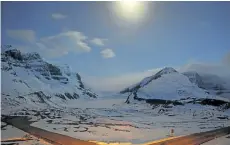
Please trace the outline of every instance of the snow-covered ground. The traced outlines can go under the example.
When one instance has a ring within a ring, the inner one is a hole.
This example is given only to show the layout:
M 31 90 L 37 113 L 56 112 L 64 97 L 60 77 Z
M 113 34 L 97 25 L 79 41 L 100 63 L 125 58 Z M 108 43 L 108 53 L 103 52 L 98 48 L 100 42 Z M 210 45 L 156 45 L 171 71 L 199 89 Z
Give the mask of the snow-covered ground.
M 131 91 L 133 95 L 137 92 L 138 97 L 155 99 L 176 100 L 181 99 L 186 100 L 193 98 L 215 98 L 229 103 L 228 99 L 206 93 L 204 89 L 199 88 L 197 84 L 191 82 L 188 77 L 178 72 L 172 68 L 165 68 L 154 75 L 143 79 L 141 82 L 131 86 L 123 91 L 125 94 L 116 94 L 108 96 L 99 96 L 84 85 L 79 74 L 71 72 L 68 66 L 57 66 L 47 63 L 37 54 L 23 54 L 17 50 L 13 50 L 1 54 L 2 85 L 1 100 L 1 113 L 4 115 L 23 115 L 31 117 L 31 120 L 36 121 L 32 125 L 46 130 L 85 140 L 111 142 L 120 142 L 136 144 L 148 142 L 168 137 L 171 129 L 175 130 L 175 136 L 186 135 L 193 133 L 210 130 L 226 126 L 230 126 L 230 109 L 226 110 L 223 106 L 210 106 L 190 103 L 175 106 L 171 104 L 160 104 L 152 106 L 144 101 L 131 100 L 129 105 L 123 102 Z M 8 132 L 1 132 L 7 136 Z M 15 131 L 7 129 L 10 133 Z M 131 96 L 131 99 L 135 96 Z
M 225 135 L 227 136 L 223 136 L 210 141 L 203 144 L 201 145 L 229 145 L 230 143 L 230 135 Z
M 230 126 L 230 121 L 222 118 L 229 117 L 229 112 L 220 112 L 214 108 L 216 107 L 197 105 L 190 104 L 183 106 L 177 106 L 160 113 L 161 107 L 156 108 L 153 110 L 151 106 L 143 102 L 137 102 L 130 104 L 124 103 L 125 99 L 117 97 L 119 98 L 99 98 L 96 100 L 87 101 L 79 100 L 69 102 L 69 104 L 72 108 L 60 113 L 61 118 L 50 119 L 48 118 L 38 120 L 38 122 L 33 123 L 32 126 L 38 127 L 50 131 L 70 136 L 76 138 L 86 140 L 108 142 L 120 142 L 138 144 L 169 137 L 171 128 L 175 130 L 175 136 L 187 135 L 193 133 L 207 131 L 226 126 Z
M 5 145 L 14 143 L 18 143 L 20 145 L 51 145 L 50 143 L 43 141 L 45 140 L 39 139 L 21 130 L 10 125 L 8 125 L 6 126 L 5 127 L 6 123 L 2 122 L 1 121 L 1 126 L 5 126 L 1 130 L 1 144 L 3 144 L 4 143 Z M 32 140 L 20 141 L 12 141 L 14 139 L 30 139 Z M 12 142 L 4 142 L 5 141 L 6 141 L 9 140 Z

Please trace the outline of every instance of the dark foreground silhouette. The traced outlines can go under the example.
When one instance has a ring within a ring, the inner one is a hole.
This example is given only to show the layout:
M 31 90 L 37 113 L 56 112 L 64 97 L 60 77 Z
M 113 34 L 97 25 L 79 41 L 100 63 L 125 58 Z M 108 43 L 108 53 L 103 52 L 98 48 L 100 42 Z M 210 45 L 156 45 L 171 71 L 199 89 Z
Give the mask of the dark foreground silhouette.
M 19 116 L 10 117 L 8 116 L 4 116 L 3 118 L 2 116 L 2 121 L 7 123 L 8 124 L 20 129 L 28 133 L 44 140 L 55 145 L 95 145 L 98 143 L 88 142 L 90 141 L 85 141 L 56 133 L 55 133 L 41 129 L 36 127 L 30 126 L 31 122 L 27 117 Z M 178 137 L 166 140 L 165 139 L 157 141 L 151 142 L 153 143 L 148 143 L 148 145 L 199 145 L 206 142 L 219 137 L 230 134 L 230 127 L 225 127 L 223 128 L 205 132 L 197 133 L 185 136 Z

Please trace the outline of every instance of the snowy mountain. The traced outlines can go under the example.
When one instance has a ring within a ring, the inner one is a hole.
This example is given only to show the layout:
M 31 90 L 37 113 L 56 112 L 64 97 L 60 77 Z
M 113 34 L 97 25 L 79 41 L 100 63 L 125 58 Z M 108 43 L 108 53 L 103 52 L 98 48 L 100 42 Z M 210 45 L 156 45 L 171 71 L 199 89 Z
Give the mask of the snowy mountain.
M 166 67 L 154 75 L 145 78 L 141 81 L 140 82 L 125 89 L 120 92 L 122 94 L 126 94 L 137 100 L 146 100 L 146 102 L 152 102 L 150 103 L 159 102 L 163 102 L 161 103 L 170 102 L 175 102 L 175 101 L 180 104 L 186 102 L 196 101 L 200 100 L 202 104 L 214 104 L 210 102 L 210 100 L 218 100 L 223 103 L 219 103 L 223 105 L 225 101 L 230 101 L 213 94 L 211 94 L 201 87 L 205 86 L 205 82 L 203 82 L 203 79 L 197 73 L 193 72 L 188 72 L 183 74 L 178 72 L 174 69 L 169 67 Z M 129 102 L 129 99 L 127 99 L 127 102 Z M 209 99 L 208 101 L 206 100 Z
M 136 91 L 137 90 L 142 87 L 143 87 L 153 80 L 155 80 L 161 77 L 162 75 L 167 74 L 173 73 L 177 73 L 178 72 L 174 69 L 169 67 L 167 67 L 163 69 L 154 75 L 149 77 L 144 78 L 141 82 L 138 83 L 133 85 L 133 86 L 127 88 L 122 91 L 121 90 L 121 94 L 128 92 Z
M 29 121 L 33 122 L 30 126 L 37 127 L 52 132 L 83 140 L 114 142 L 129 142 L 135 144 L 143 143 L 167 137 L 171 128 L 175 128 L 175 136 L 187 135 L 193 133 L 229 126 L 230 112 L 230 103 L 227 104 L 222 98 L 218 101 L 208 100 L 197 100 L 202 102 L 194 105 L 194 99 L 209 98 L 215 97 L 208 93 L 203 89 L 198 87 L 196 83 L 199 84 L 198 75 L 190 75 L 194 77 L 189 77 L 176 71 L 175 69 L 168 67 L 149 77 L 145 78 L 140 82 L 129 87 L 122 91 L 123 94 L 107 92 L 100 92 L 101 97 L 99 97 L 86 86 L 79 73 L 73 73 L 67 65 L 59 66 L 47 62 L 36 53 L 31 53 L 23 54 L 18 50 L 14 49 L 2 52 L 1 57 L 2 80 L 1 105 L 2 121 L 5 121 L 13 116 L 27 116 Z M 146 102 L 138 101 L 128 104 L 124 103 L 124 99 L 129 95 L 136 100 L 141 100 L 145 99 Z M 8 128 L 4 132 L 5 136 Z M 23 124 L 23 118 L 20 123 Z
M 230 98 L 230 86 L 229 82 L 230 80 L 226 78 L 223 78 L 219 76 L 211 74 L 207 74 L 202 73 L 198 74 L 197 72 L 191 71 L 189 72 L 184 72 L 183 74 L 187 76 L 191 82 L 196 84 L 201 88 L 205 89 L 209 94 L 216 95 L 227 98 Z
M 2 66 L 1 64 L 2 80 L 2 93 L 1 91 L 2 99 L 2 110 L 6 109 L 13 106 L 19 106 L 25 104 L 33 105 L 41 107 L 42 106 L 50 106 L 48 105 L 56 106 L 60 105 L 64 102 L 68 100 L 74 100 L 80 98 L 95 98 L 98 96 L 85 86 L 81 79 L 81 76 L 77 73 L 72 73 L 68 66 L 61 67 L 51 64 L 47 62 L 37 53 L 30 53 L 22 54 L 19 50 L 15 49 L 10 50 L 6 50 L 1 53 L 1 58 Z
M 194 71 L 189 71 L 191 72 L 184 72 L 183 74 L 189 78 L 190 82 L 194 83 L 195 84 L 199 87 L 203 87 L 204 86 L 204 82 L 203 82 L 201 77 L 198 73 Z
M 225 81 L 223 80 L 219 77 L 215 75 L 207 74 L 202 74 L 200 75 L 196 72 L 184 72 L 183 74 L 188 77 L 191 82 L 196 84 L 200 87 L 207 90 L 225 90 L 226 88 L 224 87 Z

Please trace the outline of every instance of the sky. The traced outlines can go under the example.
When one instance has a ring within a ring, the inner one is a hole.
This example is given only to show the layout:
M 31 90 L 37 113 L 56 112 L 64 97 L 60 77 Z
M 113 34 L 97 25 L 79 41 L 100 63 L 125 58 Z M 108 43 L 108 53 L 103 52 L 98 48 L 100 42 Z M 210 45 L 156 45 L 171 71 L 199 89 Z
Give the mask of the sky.
M 160 68 L 167 66 L 176 68 L 193 63 L 204 64 L 225 64 L 225 66 L 230 66 L 230 2 L 142 2 L 142 9 L 136 9 L 130 12 L 130 5 L 125 5 L 124 13 L 118 5 L 114 2 L 1 2 L 1 44 L 11 44 L 16 48 L 26 52 L 39 52 L 47 61 L 58 64 L 68 64 L 75 71 L 89 78 L 110 78 L 110 82 L 117 80 L 116 76 L 119 76 L 120 81 L 131 76 L 138 76 L 136 80 L 151 74 Z

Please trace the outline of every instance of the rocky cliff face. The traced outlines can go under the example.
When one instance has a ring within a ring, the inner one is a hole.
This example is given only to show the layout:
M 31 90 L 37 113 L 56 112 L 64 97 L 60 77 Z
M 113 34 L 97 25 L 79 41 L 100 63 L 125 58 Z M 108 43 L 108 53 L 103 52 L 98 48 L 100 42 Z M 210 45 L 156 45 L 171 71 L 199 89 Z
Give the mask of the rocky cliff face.
M 81 77 L 78 73 L 70 72 L 68 65 L 65 68 L 54 65 L 43 60 L 38 53 L 27 53 L 25 54 L 16 49 L 10 49 L 12 50 L 7 50 L 1 53 L 1 57 L 2 87 L 2 108 L 12 106 L 28 103 L 33 104 L 52 105 L 59 105 L 59 103 L 74 99 L 83 98 L 95 98 L 98 96 L 96 94 L 86 87 L 82 81 Z

